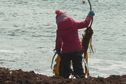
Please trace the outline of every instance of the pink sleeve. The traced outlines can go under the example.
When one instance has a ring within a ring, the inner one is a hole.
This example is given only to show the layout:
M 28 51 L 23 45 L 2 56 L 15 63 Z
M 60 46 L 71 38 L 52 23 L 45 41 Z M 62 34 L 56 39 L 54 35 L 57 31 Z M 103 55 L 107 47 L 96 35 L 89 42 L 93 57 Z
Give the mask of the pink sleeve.
M 60 50 L 62 46 L 62 39 L 61 34 L 59 30 L 57 30 L 56 37 L 56 42 L 55 49 L 56 49 Z
M 75 26 L 76 24 L 77 29 L 85 28 L 89 26 L 90 23 L 93 18 L 92 16 L 87 16 L 85 20 L 81 21 L 75 21 Z

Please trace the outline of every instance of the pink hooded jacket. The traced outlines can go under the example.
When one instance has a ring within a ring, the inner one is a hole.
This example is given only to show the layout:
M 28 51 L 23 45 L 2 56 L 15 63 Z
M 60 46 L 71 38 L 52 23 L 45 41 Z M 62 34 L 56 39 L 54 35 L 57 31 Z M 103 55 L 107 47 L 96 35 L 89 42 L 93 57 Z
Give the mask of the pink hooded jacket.
M 78 33 L 78 29 L 80 29 L 88 27 L 89 24 L 93 17 L 91 16 L 87 16 L 85 20 L 81 21 L 77 21 L 75 20 L 71 17 L 67 15 L 64 11 L 60 10 L 57 10 L 55 11 L 56 15 L 56 21 L 58 29 L 57 28 L 56 41 L 55 49 L 58 50 L 62 50 L 63 53 L 67 53 L 78 52 L 81 50 L 81 44 Z

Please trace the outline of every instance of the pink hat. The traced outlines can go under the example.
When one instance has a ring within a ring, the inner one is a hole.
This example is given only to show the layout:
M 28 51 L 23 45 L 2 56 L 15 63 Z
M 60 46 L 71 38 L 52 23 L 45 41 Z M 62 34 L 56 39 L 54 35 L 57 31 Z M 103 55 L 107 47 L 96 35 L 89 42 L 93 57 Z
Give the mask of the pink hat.
M 61 10 L 57 10 L 55 11 L 56 17 L 56 23 L 59 24 L 57 23 L 65 21 L 65 17 L 67 17 L 67 15 L 65 11 Z
M 61 10 L 56 10 L 55 13 L 56 14 L 59 16 L 60 15 L 65 13 L 65 11 Z

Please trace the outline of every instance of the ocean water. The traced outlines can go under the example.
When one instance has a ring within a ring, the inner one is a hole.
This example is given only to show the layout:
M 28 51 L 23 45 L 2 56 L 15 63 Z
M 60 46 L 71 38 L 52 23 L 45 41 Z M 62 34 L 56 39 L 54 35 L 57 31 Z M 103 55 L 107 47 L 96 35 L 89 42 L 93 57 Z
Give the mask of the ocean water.
M 37 73 L 41 73 L 47 75 L 53 75 L 51 68 L 50 70 L 51 60 L 54 53 L 53 50 L 55 46 L 55 39 L 56 31 L 55 16 L 54 11 L 57 9 L 62 9 L 64 10 L 73 17 L 78 20 L 82 20 L 82 18 L 85 18 L 89 11 L 89 5 L 87 1 L 88 0 L 85 0 L 86 4 L 82 4 L 82 0 L 28 0 L 0 0 L 0 67 L 7 67 L 11 69 L 22 69 L 26 71 L 30 71 L 33 70 Z M 94 18 L 93 27 L 94 32 L 93 39 L 93 43 L 94 53 L 89 56 L 89 63 L 90 75 L 93 76 L 99 76 L 106 77 L 110 75 L 119 75 L 126 74 L 126 14 L 126 0 L 91 0 L 92 6 L 95 13 L 96 14 Z M 81 35 L 85 29 L 82 29 L 78 32 L 80 32 L 80 37 L 81 39 Z

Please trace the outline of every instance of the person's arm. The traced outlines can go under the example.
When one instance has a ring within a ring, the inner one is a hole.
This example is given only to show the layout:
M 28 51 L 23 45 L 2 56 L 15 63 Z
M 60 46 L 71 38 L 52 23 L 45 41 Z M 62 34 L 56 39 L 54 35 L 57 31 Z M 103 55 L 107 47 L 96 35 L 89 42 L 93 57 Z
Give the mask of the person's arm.
M 58 53 L 58 50 L 60 52 L 62 45 L 62 39 L 61 34 L 59 30 L 57 30 L 56 35 L 56 40 L 55 49 Z
M 81 21 L 75 21 L 75 22 L 77 29 L 85 28 L 89 26 L 90 23 L 93 18 L 93 16 L 96 14 L 92 11 L 89 11 L 89 12 L 85 20 Z
M 81 21 L 75 21 L 76 27 L 78 29 L 80 29 L 88 27 L 90 23 L 93 18 L 92 16 L 87 16 L 85 20 Z

